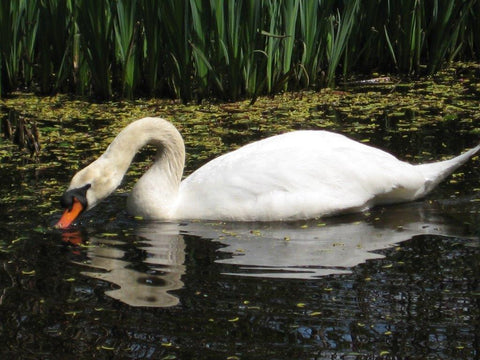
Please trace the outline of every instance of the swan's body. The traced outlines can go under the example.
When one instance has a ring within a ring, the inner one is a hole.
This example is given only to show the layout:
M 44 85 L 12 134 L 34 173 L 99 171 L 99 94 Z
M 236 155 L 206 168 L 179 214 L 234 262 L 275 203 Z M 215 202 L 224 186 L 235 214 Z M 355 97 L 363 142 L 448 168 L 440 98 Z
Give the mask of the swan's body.
M 423 197 L 441 181 L 480 149 L 480 145 L 453 159 L 430 164 L 412 165 L 402 161 L 383 151 L 349 139 L 345 136 L 325 131 L 298 131 L 272 137 L 253 143 L 219 157 L 200 168 L 182 181 L 185 153 L 182 137 L 173 125 L 165 120 L 157 118 L 145 118 L 129 124 L 114 140 L 102 156 L 74 176 L 63 200 L 69 206 L 69 197 L 74 200 L 78 191 L 85 193 L 84 208 L 90 209 L 118 187 L 136 152 L 147 143 L 158 146 L 155 163 L 139 180 L 129 196 L 127 204 L 129 213 L 148 219 L 168 220 L 191 219 L 210 219 L 244 221 L 267 221 L 305 219 L 340 213 L 360 211 L 375 205 L 409 201 Z

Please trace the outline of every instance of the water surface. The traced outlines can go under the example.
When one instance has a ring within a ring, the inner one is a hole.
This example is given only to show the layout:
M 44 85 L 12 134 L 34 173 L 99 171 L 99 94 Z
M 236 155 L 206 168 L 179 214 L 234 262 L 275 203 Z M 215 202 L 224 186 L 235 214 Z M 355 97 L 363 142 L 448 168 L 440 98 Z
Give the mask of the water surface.
M 122 190 L 84 216 L 75 228 L 64 232 L 50 229 L 61 213 L 56 202 L 75 169 L 97 156 L 107 135 L 101 132 L 113 123 L 91 120 L 67 128 L 54 122 L 45 122 L 43 157 L 36 165 L 4 142 L 1 149 L 14 155 L 2 155 L 0 230 L 0 352 L 2 358 L 49 359 L 75 358 L 216 359 L 357 359 L 387 358 L 434 359 L 478 359 L 480 346 L 479 269 L 480 204 L 478 200 L 480 167 L 477 159 L 470 162 L 423 201 L 378 208 L 360 214 L 288 223 L 249 223 L 199 222 L 166 223 L 135 220 L 124 212 L 126 193 L 137 173 L 131 171 Z M 416 123 L 412 112 L 370 119 L 342 120 L 334 125 L 319 120 L 325 111 L 312 105 L 306 122 L 290 119 L 290 128 L 331 128 L 385 149 L 402 158 L 415 162 L 450 156 L 477 143 L 476 120 Z M 191 134 L 208 134 L 207 125 L 181 123 L 190 155 L 186 171 L 190 171 L 214 154 L 276 131 L 266 126 L 265 120 L 245 122 L 231 110 L 232 131 L 227 130 L 228 116 L 216 118 L 223 126 L 209 143 L 194 143 Z M 283 124 L 286 103 L 264 116 Z M 149 157 L 148 152 L 139 155 L 138 171 L 147 166 L 141 161 Z M 71 128 L 78 136 L 74 146 L 66 136 Z

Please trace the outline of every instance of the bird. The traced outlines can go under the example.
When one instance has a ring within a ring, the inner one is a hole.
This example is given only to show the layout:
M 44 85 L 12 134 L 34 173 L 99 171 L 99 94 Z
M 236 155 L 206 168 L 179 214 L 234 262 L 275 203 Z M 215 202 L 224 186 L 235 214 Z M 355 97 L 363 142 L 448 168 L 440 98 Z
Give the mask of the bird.
M 65 211 L 55 226 L 60 229 L 68 228 L 83 212 L 91 209 L 108 196 L 119 186 L 135 154 L 144 146 L 151 145 L 156 147 L 154 162 L 134 186 L 127 199 L 128 214 L 148 220 L 176 221 L 187 220 L 258 221 L 285 221 L 318 218 L 346 213 L 360 212 L 375 206 L 412 201 L 425 197 L 439 183 L 480 150 L 480 144 L 452 159 L 416 165 L 405 162 L 382 150 L 351 139 L 341 134 L 322 130 L 299 130 L 273 136 L 254 142 L 222 155 L 207 163 L 182 180 L 185 161 L 185 148 L 183 138 L 174 125 L 165 119 L 154 117 L 146 117 L 129 123 L 116 137 L 101 156 L 74 175 L 68 188 L 61 197 L 60 202 Z

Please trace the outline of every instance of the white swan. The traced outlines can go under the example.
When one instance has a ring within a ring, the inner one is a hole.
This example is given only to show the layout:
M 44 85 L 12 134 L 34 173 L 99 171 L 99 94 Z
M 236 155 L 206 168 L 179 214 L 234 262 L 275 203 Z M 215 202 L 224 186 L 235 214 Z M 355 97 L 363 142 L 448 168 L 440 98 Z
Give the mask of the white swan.
M 409 201 L 423 197 L 441 181 L 480 149 L 480 145 L 453 159 L 429 164 L 413 165 L 403 162 L 383 151 L 352 140 L 344 136 L 326 131 L 296 131 L 258 141 L 221 156 L 203 166 L 182 181 L 185 156 L 183 139 L 175 127 L 166 120 L 158 118 L 143 118 L 128 125 L 113 141 L 102 156 L 75 175 L 60 202 L 67 209 L 55 227 L 67 228 L 82 211 L 90 209 L 110 194 L 118 187 L 136 152 L 148 143 L 158 147 L 154 164 L 137 182 L 128 198 L 127 206 L 129 213 L 148 219 L 168 220 L 191 219 L 211 219 L 241 221 L 267 221 L 305 219 L 340 213 L 361 211 L 375 205 Z

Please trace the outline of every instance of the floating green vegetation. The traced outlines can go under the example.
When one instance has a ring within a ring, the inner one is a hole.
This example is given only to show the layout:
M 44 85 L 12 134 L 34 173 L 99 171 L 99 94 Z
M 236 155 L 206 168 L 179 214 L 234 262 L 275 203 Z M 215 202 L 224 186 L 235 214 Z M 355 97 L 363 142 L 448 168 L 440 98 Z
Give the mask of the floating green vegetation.
M 20 150 L 10 142 L 0 137 L 0 167 L 2 174 L 0 195 L 7 221 L 18 224 L 29 220 L 17 214 L 34 211 L 44 217 L 59 211 L 55 204 L 74 173 L 100 155 L 121 128 L 133 120 L 147 116 L 158 116 L 170 120 L 177 126 L 184 137 L 187 149 L 186 173 L 189 173 L 208 160 L 251 141 L 271 135 L 298 129 L 326 129 L 345 133 L 361 141 L 388 148 L 398 155 L 413 161 L 437 159 L 460 150 L 459 135 L 479 136 L 480 130 L 480 113 L 478 109 L 480 65 L 476 64 L 456 64 L 438 75 L 418 82 L 403 83 L 393 79 L 378 83 L 354 83 L 345 85 L 343 89 L 287 93 L 271 97 L 259 97 L 253 105 L 247 100 L 229 103 L 205 102 L 198 104 L 183 104 L 178 101 L 157 99 L 93 103 L 85 99 L 61 95 L 42 97 L 22 93 L 0 100 L 5 115 L 14 110 L 23 118 L 37 125 L 41 149 L 37 161 L 33 161 L 26 150 Z M 154 151 L 147 148 L 138 155 L 120 191 L 128 191 L 135 177 L 144 172 Z M 456 135 L 437 139 L 429 135 L 430 131 L 439 127 L 447 129 Z M 440 142 L 439 146 L 430 146 L 434 141 Z

